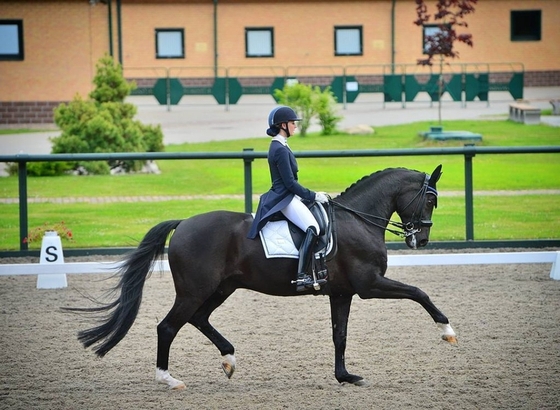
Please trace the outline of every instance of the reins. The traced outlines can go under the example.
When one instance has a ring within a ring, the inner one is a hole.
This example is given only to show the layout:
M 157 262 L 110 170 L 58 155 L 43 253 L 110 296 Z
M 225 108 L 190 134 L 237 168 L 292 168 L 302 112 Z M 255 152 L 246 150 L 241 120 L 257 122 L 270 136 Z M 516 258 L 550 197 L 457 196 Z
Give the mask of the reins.
M 412 216 L 412 220 L 406 223 L 397 222 L 386 218 L 363 212 L 347 206 L 333 200 L 329 200 L 332 204 L 357 216 L 366 222 L 402 238 L 405 238 L 419 232 L 421 227 L 426 226 L 428 227 L 432 225 L 432 221 L 425 221 L 420 219 L 421 214 L 421 210 L 424 206 L 426 194 L 431 193 L 437 197 L 437 192 L 434 188 L 429 186 L 429 175 L 426 174 L 422 187 L 411 200 L 402 210 L 403 211 L 409 207 L 418 197 L 422 198 L 416 202 L 416 207 Z M 387 222 L 387 227 L 375 221 L 376 220 Z M 396 229 L 387 228 L 389 225 L 398 228 Z

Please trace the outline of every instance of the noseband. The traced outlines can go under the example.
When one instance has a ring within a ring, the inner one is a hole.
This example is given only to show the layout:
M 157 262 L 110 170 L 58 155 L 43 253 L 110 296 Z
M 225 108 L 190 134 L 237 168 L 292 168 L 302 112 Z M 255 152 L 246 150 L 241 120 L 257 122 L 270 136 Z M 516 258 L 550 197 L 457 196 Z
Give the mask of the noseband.
M 433 226 L 431 219 L 421 219 L 422 210 L 425 204 L 427 194 L 432 194 L 437 198 L 438 194 L 436 189 L 429 186 L 429 182 L 430 176 L 426 174 L 422 187 L 405 207 L 400 211 L 402 212 L 410 206 L 416 201 L 416 206 L 412 216 L 411 221 L 404 223 L 392 221 L 386 218 L 377 216 L 360 211 L 354 209 L 341 204 L 333 200 L 331 201 L 335 206 L 348 211 L 354 214 L 370 224 L 381 228 L 399 237 L 406 238 L 420 232 L 422 228 Z M 392 229 L 382 225 L 374 220 L 384 221 L 388 224 L 398 229 Z

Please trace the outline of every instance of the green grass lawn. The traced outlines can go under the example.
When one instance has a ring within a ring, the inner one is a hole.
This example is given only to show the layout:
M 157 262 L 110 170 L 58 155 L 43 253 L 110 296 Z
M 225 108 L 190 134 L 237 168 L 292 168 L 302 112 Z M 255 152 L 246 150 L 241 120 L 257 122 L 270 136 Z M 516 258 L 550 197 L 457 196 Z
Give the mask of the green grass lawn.
M 163 173 L 157 175 L 81 176 L 28 178 L 28 196 L 43 198 L 76 197 L 168 195 L 243 195 L 243 160 L 167 160 L 157 162 Z M 63 246 L 76 248 L 134 246 L 150 227 L 164 219 L 185 218 L 198 213 L 218 209 L 244 211 L 244 200 L 230 199 L 195 199 L 186 201 L 88 204 L 29 204 L 29 228 L 64 221 L 74 234 L 75 241 Z M 445 196 L 446 191 L 464 191 L 464 158 L 459 156 L 427 156 L 348 158 L 299 158 L 300 181 L 304 186 L 336 195 L 363 176 L 388 167 L 403 167 L 431 172 L 437 164 L 443 164 L 443 175 L 437 186 L 442 194 L 434 218 L 431 240 L 465 240 L 464 197 Z M 560 195 L 533 195 L 503 196 L 475 196 L 475 239 L 558 239 L 560 230 Z M 560 162 L 557 154 L 483 154 L 473 158 L 474 190 L 481 191 L 560 190 Z M 422 148 L 463 146 L 462 142 L 443 142 L 425 141 L 417 133 L 428 130 L 432 123 L 423 122 L 396 126 L 377 127 L 375 135 L 365 136 L 338 135 L 328 136 L 313 134 L 304 137 L 294 136 L 290 144 L 294 151 Z M 544 125 L 528 126 L 507 121 L 443 121 L 444 130 L 466 130 L 483 134 L 482 146 L 560 146 L 560 128 Z M 239 152 L 246 148 L 267 152 L 269 138 L 260 137 L 240 140 L 166 146 L 167 152 Z M 0 227 L 0 250 L 19 249 L 18 205 L 0 204 L 2 223 Z M 258 194 L 267 190 L 270 184 L 267 161 L 263 158 L 253 161 L 253 192 Z M 0 178 L 0 198 L 18 197 L 18 177 Z M 30 243 L 30 249 L 39 248 L 41 243 Z M 387 240 L 400 240 L 389 234 Z

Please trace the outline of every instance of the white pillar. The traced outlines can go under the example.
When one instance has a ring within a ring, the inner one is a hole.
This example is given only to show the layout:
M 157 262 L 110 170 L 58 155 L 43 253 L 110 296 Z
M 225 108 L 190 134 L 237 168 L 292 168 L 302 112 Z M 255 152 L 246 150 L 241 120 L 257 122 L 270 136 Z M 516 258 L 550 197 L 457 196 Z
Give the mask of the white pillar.
M 64 264 L 64 258 L 61 240 L 56 231 L 46 231 L 43 237 L 42 242 L 40 256 L 40 264 L 51 264 L 53 265 Z M 46 289 L 67 288 L 67 279 L 65 273 L 50 273 L 48 274 L 40 274 L 37 278 L 37 289 Z
M 551 278 L 556 280 L 560 280 L 560 251 L 557 251 L 555 260 L 553 263 L 550 275 Z

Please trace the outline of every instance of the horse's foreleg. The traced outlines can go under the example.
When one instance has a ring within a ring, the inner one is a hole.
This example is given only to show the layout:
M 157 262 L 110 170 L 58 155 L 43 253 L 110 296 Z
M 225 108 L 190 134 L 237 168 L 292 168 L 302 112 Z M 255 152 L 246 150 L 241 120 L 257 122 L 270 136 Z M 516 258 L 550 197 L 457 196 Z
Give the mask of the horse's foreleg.
M 449 323 L 445 324 L 441 323 L 436 323 L 441 331 L 441 335 L 442 339 L 448 342 L 453 345 L 459 344 L 455 333 Z
M 442 332 L 442 339 L 452 344 L 457 344 L 457 338 L 455 333 L 449 323 L 448 319 L 433 303 L 425 292 L 416 287 L 404 284 L 400 282 L 381 276 L 377 276 L 375 282 L 364 292 L 359 292 L 359 296 L 363 298 L 398 299 L 410 299 L 420 304 L 430 315 Z
M 341 383 L 351 383 L 358 386 L 366 383 L 361 376 L 349 374 L 345 366 L 345 355 L 348 319 L 352 300 L 352 296 L 340 295 L 331 295 L 330 299 L 333 339 L 335 350 L 335 378 Z

